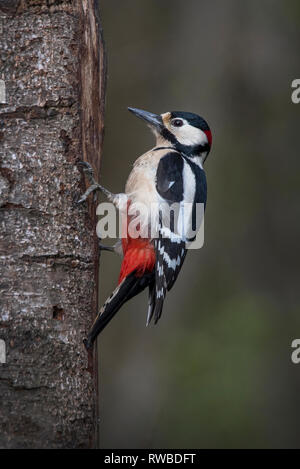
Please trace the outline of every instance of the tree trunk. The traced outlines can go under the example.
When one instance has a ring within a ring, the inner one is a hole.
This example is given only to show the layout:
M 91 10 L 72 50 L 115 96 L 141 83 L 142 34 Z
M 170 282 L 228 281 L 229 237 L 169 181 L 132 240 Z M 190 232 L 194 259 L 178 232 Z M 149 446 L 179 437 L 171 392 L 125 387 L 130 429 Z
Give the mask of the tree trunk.
M 96 350 L 90 364 L 82 341 L 97 311 L 98 251 L 95 229 L 95 203 L 79 205 L 75 203 L 85 189 L 84 177 L 76 165 L 80 159 L 92 163 L 98 178 L 103 132 L 105 77 L 104 50 L 99 15 L 96 0 L 0 0 L 1 67 L 0 126 L 1 153 L 0 168 L 0 257 L 1 267 L 0 290 L 0 337 L 6 346 L 6 363 L 0 363 L 0 446 L 4 448 L 87 448 L 97 446 L 97 381 Z

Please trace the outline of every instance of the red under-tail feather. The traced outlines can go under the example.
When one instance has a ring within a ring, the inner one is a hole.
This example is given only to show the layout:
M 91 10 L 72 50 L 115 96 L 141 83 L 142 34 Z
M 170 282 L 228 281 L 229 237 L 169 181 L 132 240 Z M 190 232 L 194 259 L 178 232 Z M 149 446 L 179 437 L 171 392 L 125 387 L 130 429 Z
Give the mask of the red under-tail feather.
M 148 239 L 142 238 L 138 238 L 134 239 L 130 238 L 127 238 L 123 261 L 121 267 L 119 279 L 120 284 L 124 278 L 129 275 L 132 271 L 136 270 L 136 276 L 140 277 L 146 272 L 150 272 L 154 269 L 155 263 L 155 251 L 153 246 Z
M 151 272 L 154 268 L 156 259 L 154 246 L 153 245 L 148 238 L 131 238 L 127 228 L 131 217 L 127 214 L 127 224 L 123 228 L 128 235 L 122 238 L 122 243 L 124 258 L 121 267 L 119 278 L 119 283 L 121 283 L 123 279 L 135 270 L 137 277 L 141 277 L 145 272 Z M 127 210 L 129 209 L 130 201 L 128 201 Z

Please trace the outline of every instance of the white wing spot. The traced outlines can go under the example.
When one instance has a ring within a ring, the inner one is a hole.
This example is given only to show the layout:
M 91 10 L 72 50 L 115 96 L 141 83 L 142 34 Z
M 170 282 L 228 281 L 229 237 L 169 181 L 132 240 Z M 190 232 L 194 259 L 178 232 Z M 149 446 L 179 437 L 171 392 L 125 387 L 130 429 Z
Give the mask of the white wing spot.
M 171 269 L 176 270 L 176 266 L 179 266 L 181 262 L 181 257 L 178 255 L 177 259 L 171 259 L 167 252 L 164 252 L 163 255 L 164 260 L 167 262 L 169 268 L 173 268 Z

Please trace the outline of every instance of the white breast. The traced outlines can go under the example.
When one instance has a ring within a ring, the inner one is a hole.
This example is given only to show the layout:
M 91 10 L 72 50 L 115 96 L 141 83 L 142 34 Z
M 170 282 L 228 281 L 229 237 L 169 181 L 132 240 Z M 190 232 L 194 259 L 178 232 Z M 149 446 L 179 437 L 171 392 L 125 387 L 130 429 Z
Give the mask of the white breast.
M 165 153 L 162 149 L 162 151 L 150 151 L 143 155 L 136 161 L 127 181 L 125 191 L 128 197 L 131 201 L 129 214 L 135 216 L 139 216 L 139 220 L 141 224 L 141 229 L 146 231 L 150 225 L 151 226 L 156 227 L 158 216 L 158 208 L 159 196 L 156 190 L 156 172 L 159 161 Z

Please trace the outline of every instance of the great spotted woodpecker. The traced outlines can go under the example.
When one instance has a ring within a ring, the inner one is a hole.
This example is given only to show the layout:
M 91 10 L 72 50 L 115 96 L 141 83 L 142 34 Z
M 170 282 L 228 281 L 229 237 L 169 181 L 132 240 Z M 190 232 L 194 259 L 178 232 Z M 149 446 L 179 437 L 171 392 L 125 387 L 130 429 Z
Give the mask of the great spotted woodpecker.
M 124 194 L 113 194 L 95 181 L 93 177 L 92 168 L 86 163 L 81 163 L 92 184 L 78 202 L 83 202 L 92 191 L 99 190 L 125 214 L 125 222 L 121 242 L 113 249 L 117 251 L 121 249 L 123 256 L 118 285 L 104 304 L 96 318 L 84 343 L 87 350 L 91 347 L 97 336 L 114 316 L 124 303 L 148 287 L 149 293 L 147 324 L 153 319 L 156 324 L 161 315 L 166 293 L 174 284 L 186 256 L 189 239 L 187 235 L 193 223 L 195 204 L 206 204 L 207 186 L 203 164 L 209 154 L 212 143 L 212 134 L 206 121 L 198 115 L 187 112 L 169 112 L 159 115 L 133 108 L 127 109 L 148 124 L 156 137 L 156 146 L 137 159 L 128 178 Z M 141 204 L 147 211 L 139 219 L 140 236 L 131 236 L 128 230 L 128 224 L 138 205 L 139 214 Z M 165 214 L 166 208 L 175 203 L 180 207 L 175 221 Z M 186 210 L 182 216 L 181 207 L 186 204 L 193 208 Z

